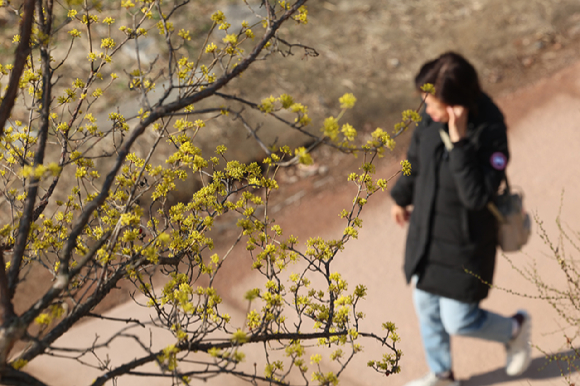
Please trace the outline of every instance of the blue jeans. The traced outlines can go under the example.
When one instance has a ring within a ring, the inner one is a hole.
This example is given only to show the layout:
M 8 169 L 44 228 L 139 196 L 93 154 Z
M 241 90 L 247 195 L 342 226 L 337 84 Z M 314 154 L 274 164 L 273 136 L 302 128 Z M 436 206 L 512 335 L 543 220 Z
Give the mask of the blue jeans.
M 450 351 L 450 335 L 459 335 L 473 337 L 497 342 L 506 343 L 511 339 L 513 319 L 480 309 L 478 303 L 466 303 L 436 295 L 414 288 L 413 298 L 420 325 L 420 330 L 428 364 L 430 371 L 436 374 L 451 370 L 452 366 Z

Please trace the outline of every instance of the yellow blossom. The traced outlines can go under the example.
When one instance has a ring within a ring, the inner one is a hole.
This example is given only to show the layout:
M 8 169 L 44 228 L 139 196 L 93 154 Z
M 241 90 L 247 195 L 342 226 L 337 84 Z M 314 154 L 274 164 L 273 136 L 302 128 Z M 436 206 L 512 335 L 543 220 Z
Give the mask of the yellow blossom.
M 402 160 L 400 163 L 402 170 L 403 174 L 407 176 L 409 176 L 411 173 L 411 165 L 409 161 L 407 160 Z
M 216 51 L 218 47 L 212 42 L 207 45 L 205 51 L 206 53 L 210 53 Z
M 190 32 L 187 30 L 182 29 L 178 32 L 178 36 L 182 37 L 185 41 L 186 40 L 190 41 L 191 39 Z
M 28 362 L 27 360 L 20 358 L 11 363 L 11 365 L 15 370 L 19 370 L 25 366 Z
M 81 32 L 79 31 L 75 28 L 75 29 L 68 31 L 68 35 L 69 34 L 75 38 L 77 38 L 81 36 Z
M 224 43 L 230 44 L 232 45 L 236 45 L 237 43 L 237 35 L 233 34 L 227 34 L 226 37 L 222 39 Z
M 50 324 L 51 320 L 50 316 L 49 315 L 45 313 L 42 313 L 36 317 L 35 320 L 36 323 L 41 325 L 45 325 L 46 326 Z
M 338 99 L 341 104 L 341 108 L 346 109 L 348 109 L 353 108 L 357 100 L 355 96 L 351 93 L 347 93 Z

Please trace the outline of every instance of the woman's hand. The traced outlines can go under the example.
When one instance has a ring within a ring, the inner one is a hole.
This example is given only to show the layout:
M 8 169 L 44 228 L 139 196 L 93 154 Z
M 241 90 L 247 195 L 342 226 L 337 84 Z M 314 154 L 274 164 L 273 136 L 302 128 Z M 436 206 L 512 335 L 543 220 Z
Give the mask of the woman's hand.
M 391 210 L 391 214 L 392 218 L 399 226 L 403 227 L 408 221 L 410 216 L 410 212 L 406 207 L 402 207 L 398 205 L 393 205 Z
M 462 106 L 456 105 L 458 106 L 449 106 L 448 105 L 446 109 L 449 117 L 448 125 L 449 129 L 449 137 L 453 143 L 457 142 L 466 137 L 467 120 L 468 118 L 468 109 Z

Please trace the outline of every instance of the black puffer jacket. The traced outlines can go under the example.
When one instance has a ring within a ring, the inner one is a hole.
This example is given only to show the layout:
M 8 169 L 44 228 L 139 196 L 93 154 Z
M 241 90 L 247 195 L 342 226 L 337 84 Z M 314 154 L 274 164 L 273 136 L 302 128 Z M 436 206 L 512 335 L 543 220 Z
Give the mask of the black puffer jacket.
M 470 112 L 466 138 L 457 143 L 451 151 L 447 151 L 439 133 L 440 129 L 448 130 L 447 125 L 433 121 L 427 114 L 423 113 L 423 120 L 415 130 L 408 151 L 408 158 L 413 169 L 410 176 L 402 176 L 391 191 L 391 195 L 397 204 L 404 207 L 410 205 L 414 207 L 410 220 L 406 248 L 404 269 L 408 283 L 415 273 L 420 277 L 416 288 L 435 294 L 465 302 L 478 302 L 487 296 L 489 286 L 483 282 L 491 283 L 494 269 L 497 239 L 497 221 L 487 207 L 487 203 L 492 200 L 501 182 L 506 164 L 509 156 L 504 118 L 500 110 L 487 95 L 482 94 L 478 101 L 477 115 Z

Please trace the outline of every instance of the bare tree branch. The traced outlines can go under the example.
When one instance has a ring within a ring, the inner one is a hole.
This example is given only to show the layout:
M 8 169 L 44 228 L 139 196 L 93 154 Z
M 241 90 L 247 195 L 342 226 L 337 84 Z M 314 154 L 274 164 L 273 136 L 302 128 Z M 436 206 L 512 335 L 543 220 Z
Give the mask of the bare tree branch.
M 24 15 L 21 23 L 20 34 L 20 41 L 16 49 L 14 67 L 11 74 L 7 90 L 0 105 L 0 136 L 3 135 L 5 126 L 14 105 L 19 86 L 19 81 L 25 66 L 30 50 L 30 40 L 33 20 L 34 16 L 35 0 L 25 0 L 24 5 Z
M 109 317 L 102 315 L 97 314 L 90 312 L 85 316 L 104 320 L 111 321 L 123 322 L 127 324 L 132 323 L 136 324 L 144 328 L 145 328 L 145 325 L 140 321 L 136 319 L 130 318 L 119 318 Z
M 251 343 L 268 342 L 284 340 L 312 340 L 322 338 L 329 338 L 335 336 L 343 336 L 348 334 L 347 330 L 333 333 L 327 332 L 304 334 L 295 333 L 291 334 L 272 334 L 264 335 L 264 334 L 249 336 L 247 342 L 241 344 L 236 342 L 228 341 L 209 343 L 185 342 L 180 343 L 176 347 L 180 350 L 208 352 L 211 349 L 226 349 L 236 347 L 240 347 Z M 134 360 L 108 372 L 95 380 L 91 386 L 101 386 L 109 380 L 157 359 L 163 352 L 162 350 L 156 352 Z
M 14 386 L 48 386 L 47 384 L 28 374 L 24 372 L 8 367 L 3 372 L 0 378 L 1 385 Z
M 0 302 L 1 312 L 0 317 L 2 318 L 0 321 L 0 325 L 11 320 L 15 316 L 14 311 L 13 305 L 11 299 L 9 295 L 8 282 L 5 270 L 4 249 L 0 247 Z
M 36 177 L 33 172 L 30 177 L 29 186 L 25 208 L 19 224 L 18 234 L 14 248 L 11 264 L 8 276 L 9 295 L 12 299 L 17 284 L 20 267 L 29 235 L 35 203 L 38 192 L 40 178 Z M 43 92 L 42 99 L 41 124 L 39 131 L 39 140 L 34 160 L 34 168 L 43 164 L 48 137 L 50 106 L 52 84 L 51 82 L 52 72 L 50 68 L 50 53 L 47 46 L 43 44 L 40 49 L 41 53 L 43 78 L 42 79 L 42 88 Z M 49 0 L 46 9 L 46 15 L 42 12 L 43 8 L 42 1 L 40 0 L 38 8 L 41 14 L 39 18 L 42 26 L 42 31 L 46 36 L 50 36 L 52 21 L 52 0 Z

